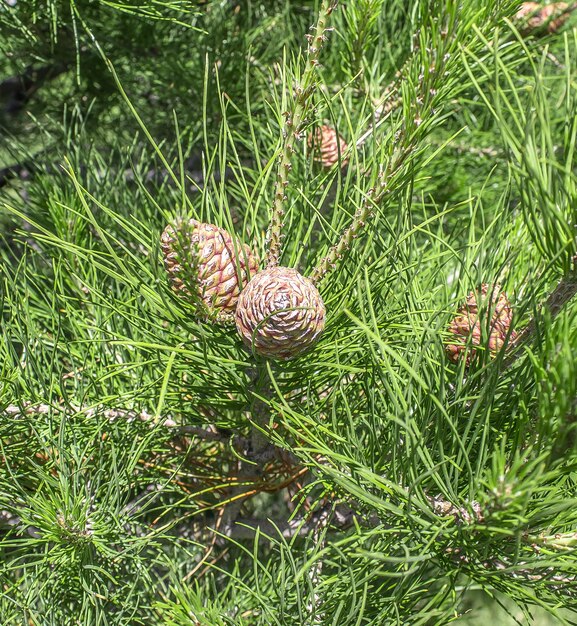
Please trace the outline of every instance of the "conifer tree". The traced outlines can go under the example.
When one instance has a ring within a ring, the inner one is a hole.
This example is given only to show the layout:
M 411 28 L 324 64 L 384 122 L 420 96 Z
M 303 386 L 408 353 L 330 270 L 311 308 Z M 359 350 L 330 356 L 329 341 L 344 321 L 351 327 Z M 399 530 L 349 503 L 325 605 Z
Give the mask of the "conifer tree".
M 517 0 L 272 0 L 260 3 L 249 0 L 0 0 L 0 242 L 2 325 L 0 344 L 0 615 L 2 625 L 348 625 L 482 623 L 466 611 L 472 590 L 480 590 L 530 619 L 536 606 L 566 625 L 577 606 L 577 512 L 575 490 L 577 395 L 577 182 L 574 158 L 577 129 L 577 17 L 572 3 L 522 3 Z

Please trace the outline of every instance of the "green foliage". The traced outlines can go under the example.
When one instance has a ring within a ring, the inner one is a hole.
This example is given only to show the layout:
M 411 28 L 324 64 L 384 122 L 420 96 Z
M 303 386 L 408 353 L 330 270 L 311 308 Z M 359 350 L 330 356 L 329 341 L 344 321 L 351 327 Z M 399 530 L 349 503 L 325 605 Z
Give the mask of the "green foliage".
M 243 347 L 234 328 L 204 322 L 170 289 L 160 259 L 159 234 L 173 217 L 186 215 L 233 230 L 263 258 L 277 165 L 296 79 L 301 77 L 307 30 L 314 21 L 319 2 L 20 2 L 0 8 L 3 77 L 23 76 L 35 83 L 22 93 L 1 86 L 0 204 L 2 208 L 0 382 L 0 614 L 3 624 L 167 624 L 171 625 L 442 624 L 461 620 L 469 587 L 500 594 L 527 612 L 536 604 L 568 624 L 567 609 L 576 609 L 575 423 L 577 394 L 575 302 L 569 301 L 560 314 L 543 311 L 535 334 L 510 363 L 506 346 L 492 359 L 485 336 L 470 362 L 453 363 L 446 357 L 447 325 L 468 293 L 483 284 L 500 284 L 514 305 L 516 331 L 527 325 L 559 281 L 571 276 L 576 240 L 574 141 L 577 37 L 571 27 L 549 39 L 521 39 L 511 20 L 519 2 L 362 0 L 339 7 L 310 85 L 312 105 L 299 131 L 302 137 L 323 122 L 338 128 L 350 147 L 348 168 L 321 170 L 312 160 L 305 139 L 292 156 L 284 209 L 282 263 L 309 275 L 329 254 L 328 275 L 318 284 L 327 309 L 327 328 L 313 352 L 286 364 L 257 360 Z M 343 232 L 358 220 L 350 249 L 330 257 Z M 57 68 L 37 81 L 41 67 Z

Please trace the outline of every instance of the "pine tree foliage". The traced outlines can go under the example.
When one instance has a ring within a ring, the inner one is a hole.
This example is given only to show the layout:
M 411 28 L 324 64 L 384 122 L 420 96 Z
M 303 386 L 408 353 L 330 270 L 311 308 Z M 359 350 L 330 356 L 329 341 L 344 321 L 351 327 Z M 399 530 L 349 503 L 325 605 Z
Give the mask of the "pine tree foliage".
M 332 2 L 33 0 L 0 3 L 0 165 L 2 334 L 0 340 L 0 615 L 4 625 L 145 625 L 444 624 L 461 619 L 462 597 L 471 587 L 505 595 L 527 612 L 541 605 L 561 623 L 572 623 L 564 609 L 577 609 L 577 512 L 575 490 L 577 395 L 577 183 L 575 166 L 577 35 L 574 16 L 558 32 L 527 34 L 515 18 L 520 2 L 513 0 L 359 0 L 334 7 Z M 166 225 L 179 216 L 219 225 L 249 245 L 264 265 L 272 242 L 278 242 L 279 263 L 315 280 L 327 310 L 326 328 L 313 350 L 288 362 L 261 359 L 244 347 L 233 325 L 207 321 L 172 290 L 163 267 L 159 239 Z M 449 324 L 470 293 L 478 296 L 480 335 L 467 338 L 466 357 L 454 362 L 448 357 Z M 493 307 L 480 285 L 506 292 L 514 313 L 509 333 L 498 352 L 489 349 Z M 307 139 L 323 123 L 337 130 L 347 144 L 334 167 L 321 168 Z M 326 17 L 321 50 L 305 36 Z

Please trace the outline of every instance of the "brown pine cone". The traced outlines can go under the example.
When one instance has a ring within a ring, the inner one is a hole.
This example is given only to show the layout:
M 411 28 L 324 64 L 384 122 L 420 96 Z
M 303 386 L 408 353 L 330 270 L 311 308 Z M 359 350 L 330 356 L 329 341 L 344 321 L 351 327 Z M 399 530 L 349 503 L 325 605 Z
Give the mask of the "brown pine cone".
M 246 244 L 242 244 L 225 230 L 214 225 L 203 223 L 193 219 L 178 219 L 175 223 L 167 226 L 161 236 L 161 246 L 166 270 L 173 289 L 182 297 L 199 307 L 199 313 L 210 317 L 220 313 L 231 313 L 235 310 L 241 290 L 258 271 L 258 260 Z
M 556 2 L 547 5 L 543 5 L 537 2 L 524 2 L 516 14 L 515 19 L 521 23 L 520 32 L 525 35 L 543 30 L 551 34 L 556 33 L 570 17 L 571 12 L 577 9 L 576 4 L 570 6 L 565 2 Z
M 282 360 L 288 360 L 299 356 L 315 344 L 324 328 L 325 322 L 325 308 L 319 292 L 312 282 L 298 273 L 295 269 L 283 267 L 274 267 L 258 272 L 241 293 L 235 315 L 236 327 L 245 345 L 260 356 Z
M 315 131 L 310 133 L 308 139 L 308 149 L 313 151 L 313 158 L 315 162 L 320 163 L 324 168 L 329 168 L 339 161 L 339 147 L 341 156 L 341 167 L 347 166 L 348 160 L 342 156 L 347 149 L 347 144 L 334 129 L 326 125 L 317 127 Z
M 502 348 L 508 335 L 510 343 L 515 339 L 516 335 L 514 331 L 509 332 L 512 319 L 512 310 L 506 295 L 499 292 L 499 286 L 491 287 L 487 284 L 481 284 L 481 305 L 487 313 L 492 315 L 488 325 L 487 320 L 479 317 L 479 304 L 477 298 L 478 294 L 474 292 L 469 293 L 465 303 L 459 310 L 457 315 L 450 324 L 448 329 L 450 333 L 456 336 L 455 342 L 446 346 L 446 350 L 449 357 L 453 362 L 458 362 L 466 353 L 467 365 L 471 362 L 477 352 L 473 349 L 467 352 L 468 339 L 471 337 L 469 345 L 480 346 L 484 331 L 489 325 L 488 347 L 492 357 Z

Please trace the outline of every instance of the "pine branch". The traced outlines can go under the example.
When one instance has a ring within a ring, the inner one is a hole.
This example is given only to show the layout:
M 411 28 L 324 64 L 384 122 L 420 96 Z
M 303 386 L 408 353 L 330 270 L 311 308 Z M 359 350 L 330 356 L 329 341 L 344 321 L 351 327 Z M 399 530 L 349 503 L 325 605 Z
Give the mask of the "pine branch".
M 308 35 L 308 45 L 305 65 L 302 77 L 295 87 L 294 100 L 291 110 L 284 112 L 282 147 L 278 162 L 273 204 L 266 239 L 266 245 L 267 253 L 265 263 L 266 267 L 278 266 L 281 254 L 282 230 L 287 194 L 288 180 L 295 143 L 302 137 L 302 127 L 305 122 L 310 99 L 315 90 L 316 78 L 316 69 L 319 63 L 320 52 L 327 38 L 326 34 L 329 17 L 336 7 L 336 0 L 323 0 L 320 7 L 313 35 Z
M 438 89 L 442 84 L 447 64 L 452 55 L 445 50 L 450 49 L 451 37 L 456 38 L 456 33 L 446 34 L 440 50 L 427 50 L 431 62 L 429 80 L 425 82 L 423 74 L 419 75 L 418 86 L 420 93 L 415 104 L 414 119 L 405 118 L 400 128 L 394 136 L 394 149 L 385 167 L 381 167 L 377 177 L 376 185 L 367 191 L 349 226 L 342 233 L 337 243 L 333 245 L 313 270 L 310 277 L 314 283 L 318 283 L 324 279 L 351 248 L 354 242 L 361 234 L 368 223 L 374 219 L 376 209 L 385 203 L 390 196 L 402 189 L 402 181 L 398 180 L 402 173 L 409 175 L 411 165 L 415 164 L 419 145 L 426 135 L 438 112 L 432 102 L 438 95 Z M 396 74 L 395 79 L 387 89 L 381 99 L 382 103 L 377 110 L 382 119 L 358 139 L 362 145 L 374 131 L 402 101 L 398 95 L 402 88 L 402 83 L 412 69 L 420 68 L 421 57 L 416 54 L 408 59 Z M 415 132 L 415 126 L 418 131 L 422 127 L 424 132 Z
M 63 405 L 53 405 L 42 403 L 36 404 L 26 401 L 19 405 L 9 405 L 3 409 L 0 413 L 12 418 L 17 418 L 32 415 L 46 415 L 53 412 L 71 414 L 83 414 L 89 418 L 101 416 L 111 422 L 119 419 L 123 419 L 129 422 L 139 420 L 139 421 L 148 422 L 154 421 L 168 428 L 179 427 L 172 417 L 166 417 L 155 420 L 155 416 L 145 411 L 137 411 L 122 409 L 114 409 L 99 407 L 83 407 L 71 405 L 67 407 Z
M 351 248 L 353 243 L 361 234 L 367 224 L 374 218 L 376 208 L 386 200 L 387 196 L 396 190 L 389 184 L 391 180 L 400 170 L 404 162 L 414 149 L 414 145 L 412 142 L 389 161 L 386 168 L 379 173 L 377 186 L 368 190 L 360 206 L 356 211 L 350 226 L 345 229 L 337 243 L 330 248 L 327 254 L 312 271 L 310 278 L 314 283 L 320 283 L 330 272 L 336 268 L 337 264 Z
M 476 284 L 493 284 L 506 267 L 508 285 L 519 285 L 539 254 L 553 263 L 574 237 L 574 42 L 569 37 L 547 40 L 564 69 L 498 27 L 497 21 L 518 9 L 513 0 L 414 0 L 409 9 L 403 0 L 348 2 L 332 49 L 323 52 L 325 92 L 318 103 L 357 138 L 342 156 L 350 157 L 349 171 L 336 180 L 333 212 L 321 214 L 322 228 L 308 216 L 330 207 L 335 170 L 296 181 L 306 205 L 281 227 L 289 174 L 281 172 L 271 201 L 276 233 L 268 233 L 273 260 L 327 257 L 314 271 L 320 281 L 351 248 L 362 263 L 323 285 L 331 321 L 315 352 L 275 369 L 273 393 L 264 371 L 245 372 L 253 363 L 234 333 L 191 321 L 178 299 L 164 297 L 155 242 L 169 215 L 189 208 L 199 219 L 262 232 L 262 183 L 271 175 L 265 154 L 286 152 L 288 165 L 317 96 L 305 88 L 318 86 L 318 70 L 312 62 L 313 31 L 304 71 L 294 70 L 300 94 L 283 94 L 283 105 L 300 123 L 279 140 L 271 114 L 267 67 L 298 53 L 291 47 L 311 4 L 295 2 L 289 20 L 276 3 L 254 3 L 250 11 L 214 2 L 201 20 L 206 33 L 181 38 L 178 23 L 155 22 L 155 63 L 142 65 L 119 45 L 133 35 L 134 19 L 104 30 L 81 0 L 70 15 L 88 28 L 78 36 L 79 78 L 104 86 L 88 107 L 66 76 L 62 97 L 38 120 L 39 136 L 51 153 L 37 164 L 35 184 L 24 183 L 26 198 L 8 188 L 2 192 L 11 218 L 26 224 L 26 253 L 19 257 L 1 245 L 3 394 L 0 490 L 0 548 L 5 556 L 0 614 L 11 624 L 25 614 L 33 621 L 92 623 L 96 621 L 219 624 L 227 619 L 258 623 L 447 623 L 458 614 L 462 575 L 517 602 L 570 607 L 575 598 L 576 520 L 572 479 L 575 399 L 574 332 L 543 337 L 552 357 L 543 368 L 520 369 L 514 385 L 497 371 L 502 360 L 482 360 L 483 368 L 444 367 L 443 322 L 456 295 Z M 566 308 L 576 290 L 566 276 L 521 334 L 525 343 L 550 330 L 541 320 Z M 529 183 L 520 203 L 534 212 L 511 210 L 513 181 L 490 161 L 514 165 L 504 134 L 515 140 L 514 156 L 526 155 L 512 170 Z M 93 51 L 92 33 L 106 32 L 106 55 L 117 70 L 123 103 L 109 107 L 111 81 Z M 463 164 L 444 139 L 475 125 Z M 64 152 L 81 180 L 53 175 Z M 353 49 L 365 72 L 355 76 L 341 61 Z M 253 58 L 247 71 L 234 44 L 247 41 Z M 545 88 L 528 89 L 534 63 Z M 393 77 L 380 100 L 371 104 L 369 94 L 382 94 L 381 77 Z M 149 28 L 142 29 L 142 48 L 150 50 Z M 492 111 L 511 121 L 503 132 Z M 51 1 L 60 23 L 71 19 Z M 30 158 L 24 149 L 12 172 Z M 67 104 L 63 123 L 53 112 Z M 150 146 L 132 133 L 138 125 Z M 326 246 L 323 232 L 339 235 Z M 376 37 L 357 37 L 374 26 Z M 537 286 L 525 284 L 528 301 Z M 21 128 L 35 128 L 32 114 Z
M 54 413 L 62 413 L 68 415 L 75 415 L 82 414 L 88 418 L 95 418 L 99 417 L 111 422 L 121 419 L 127 422 L 138 421 L 148 423 L 152 426 L 160 426 L 174 431 L 176 435 L 191 435 L 207 441 L 212 441 L 216 442 L 229 440 L 234 436 L 237 445 L 243 449 L 247 447 L 246 439 L 230 432 L 223 432 L 212 426 L 205 427 L 182 424 L 178 424 L 173 416 L 165 416 L 158 418 L 146 411 L 137 411 L 125 409 L 117 409 L 95 406 L 89 407 L 53 405 L 42 403 L 37 404 L 27 401 L 19 405 L 9 405 L 0 411 L 0 416 L 4 415 L 12 419 L 36 415 L 48 415 Z

